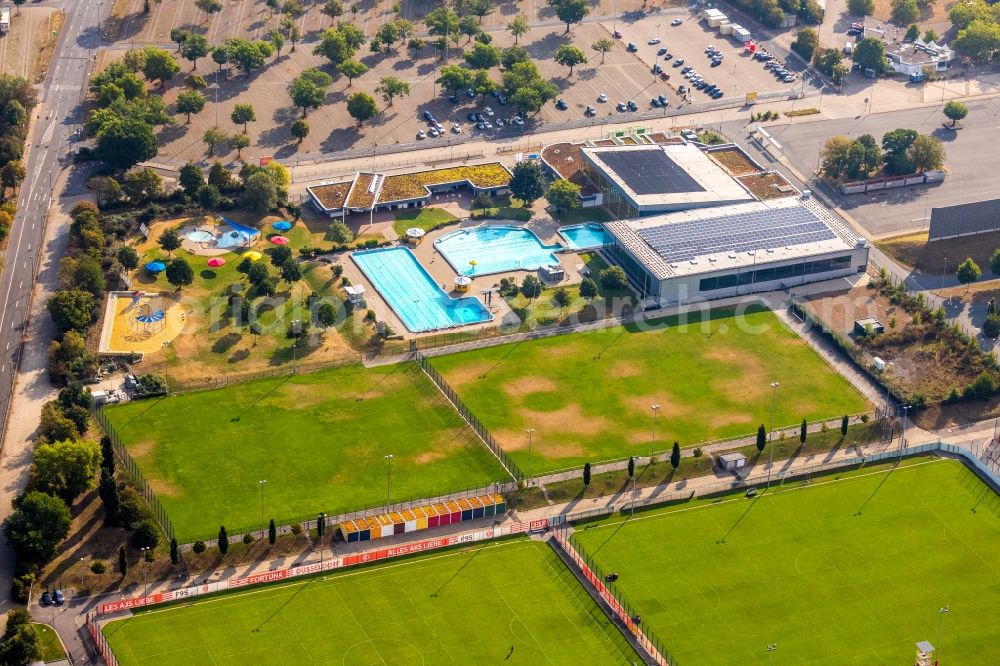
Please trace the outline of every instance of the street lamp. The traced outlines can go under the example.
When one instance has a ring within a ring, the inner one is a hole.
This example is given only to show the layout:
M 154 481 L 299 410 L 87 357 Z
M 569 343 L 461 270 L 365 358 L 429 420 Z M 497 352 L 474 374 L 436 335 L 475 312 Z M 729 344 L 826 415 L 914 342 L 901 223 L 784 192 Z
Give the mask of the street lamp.
M 391 461 L 394 457 L 393 453 L 383 456 L 387 463 L 387 495 L 386 506 L 387 512 L 389 506 L 391 483 Z
M 768 472 L 766 489 L 769 489 L 772 469 L 773 465 L 773 444 L 771 443 L 773 438 L 773 428 L 775 407 L 776 391 L 780 385 L 779 382 L 771 382 L 770 387 L 772 390 L 772 399 L 770 425 L 768 437 L 769 457 Z M 769 645 L 769 651 L 771 649 Z
M 653 415 L 652 437 L 651 444 L 650 462 L 652 465 L 652 460 L 655 449 L 656 427 L 656 417 L 661 406 L 658 404 L 653 404 L 651 408 Z
M 943 636 L 943 626 L 945 615 L 950 611 L 949 606 L 944 606 L 939 609 L 940 618 L 939 629 L 939 637 L 935 657 L 936 663 L 940 663 L 940 653 Z
M 535 428 L 529 428 L 525 431 L 528 437 L 528 463 L 530 468 L 531 458 L 532 436 L 535 431 Z
M 769 644 L 766 649 L 767 649 L 769 661 L 769 666 L 772 664 L 773 652 L 776 650 L 777 646 L 776 644 Z
M 911 409 L 911 405 L 902 405 L 903 415 L 903 425 L 900 443 L 900 458 L 902 455 L 903 449 L 905 448 L 906 442 L 905 438 L 906 434 L 907 416 L 909 409 Z
M 147 580 L 147 568 L 146 555 L 147 551 L 150 551 L 150 547 L 144 547 L 140 548 L 142 553 L 143 567 L 143 603 L 144 607 L 148 602 L 147 597 L 148 593 Z
M 85 557 L 80 557 L 81 568 L 79 574 L 80 589 L 78 590 L 78 594 L 82 595 L 83 583 L 84 568 L 85 566 L 84 561 L 85 563 Z
M 267 481 L 265 480 L 259 480 L 258 482 L 260 490 L 260 538 L 263 539 L 264 531 L 263 521 L 264 511 L 264 488 Z
M 323 570 L 323 539 L 326 527 L 326 513 L 320 513 L 317 528 L 319 547 L 321 557 L 320 568 L 321 573 Z

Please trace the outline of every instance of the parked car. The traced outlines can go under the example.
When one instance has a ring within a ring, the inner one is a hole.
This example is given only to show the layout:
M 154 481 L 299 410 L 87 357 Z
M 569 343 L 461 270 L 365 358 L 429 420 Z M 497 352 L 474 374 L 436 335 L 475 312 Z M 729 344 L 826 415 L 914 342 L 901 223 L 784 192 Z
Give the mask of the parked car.
M 521 116 L 516 116 L 512 118 L 513 122 L 520 126 L 524 126 L 524 121 Z
M 660 37 L 651 38 L 648 42 L 649 45 L 655 45 L 659 44 L 661 41 Z
M 650 99 L 650 105 L 657 108 L 661 107 L 661 104 L 658 98 L 654 97 Z
M 440 133 L 437 129 L 432 127 L 428 131 L 428 135 L 433 138 L 439 137 Z
M 473 98 L 477 95 L 476 94 L 473 88 L 468 88 L 466 92 L 466 93 L 469 98 Z
M 492 130 L 493 126 L 491 122 L 489 121 L 484 121 L 484 125 L 486 130 Z
M 717 52 L 717 50 L 715 46 L 710 45 L 705 49 L 705 53 L 711 56 L 713 54 Z
M 627 105 L 628 110 L 631 111 L 637 111 L 638 107 L 637 103 L 631 100 L 630 100 Z
M 466 117 L 469 122 L 476 122 L 476 114 L 471 112 L 470 112 L 466 114 Z
M 52 604 L 52 598 L 49 592 L 45 591 L 42 595 L 41 600 L 41 604 L 47 606 Z
M 476 124 L 476 128 L 479 130 L 484 130 L 486 129 L 485 124 L 483 121 L 478 121 Z
M 657 52 L 657 56 L 662 56 L 666 54 L 667 53 L 667 49 L 665 47 L 661 47 Z
M 713 59 L 710 64 L 710 67 L 716 67 L 721 65 L 723 60 L 719 59 Z
M 418 130 L 416 134 L 416 138 L 417 140 L 421 140 L 426 138 L 426 134 L 424 130 Z
M 673 54 L 668 52 L 668 53 L 663 56 L 663 60 L 668 62 L 673 59 Z
M 456 104 L 460 102 L 459 97 L 455 95 L 450 95 L 449 100 L 452 104 Z
M 596 109 L 592 106 L 588 105 L 586 108 L 585 112 L 585 116 L 591 117 L 596 115 L 597 113 Z
M 501 128 L 505 126 L 505 121 L 501 118 L 494 118 L 494 122 L 497 128 Z
M 495 115 L 494 111 L 490 106 L 486 106 L 484 109 L 486 116 L 491 117 Z
M 598 102 L 602 103 L 606 103 L 608 100 L 607 94 L 602 93 L 598 95 L 597 100 Z
M 659 76 L 660 76 L 661 80 L 662 80 L 666 81 L 670 79 L 670 74 L 669 74 L 665 72 L 661 72 Z
M 672 66 L 676 68 L 676 67 L 680 67 L 684 65 L 685 61 L 684 59 L 678 59 L 674 61 Z
M 424 120 L 431 122 L 433 122 L 434 118 L 433 114 L 429 111 L 425 110 L 422 115 L 423 115 Z
M 623 35 L 620 31 L 616 30 L 613 33 L 613 37 L 616 39 L 621 39 Z
M 654 74 L 658 74 L 663 71 L 662 68 L 659 64 L 654 64 L 652 67 L 652 71 Z
M 65 602 L 65 598 L 61 590 L 57 589 L 54 592 L 54 600 L 56 605 L 60 605 Z
M 638 46 L 634 43 L 630 42 L 627 46 L 627 51 L 631 53 L 634 53 L 638 51 Z
M 688 88 L 684 85 L 682 85 L 678 87 L 678 93 L 682 95 L 686 93 Z
M 627 108 L 626 104 L 623 102 L 619 102 L 616 106 L 617 111 L 622 112 L 626 112 Z
M 555 105 L 558 109 L 562 110 L 566 110 L 568 108 L 568 104 L 567 103 L 564 99 L 560 98 L 561 99 L 558 99 Z
M 722 90 L 718 90 L 712 94 L 713 99 L 717 99 L 722 98 L 724 94 Z
M 676 18 L 671 22 L 671 26 L 678 26 L 682 24 L 683 22 L 684 21 L 680 18 Z
M 461 125 L 460 127 L 459 123 L 455 122 L 452 126 L 452 132 L 458 134 L 460 134 L 462 130 L 461 129 Z
M 795 81 L 795 77 L 791 75 L 787 75 L 783 77 L 782 76 L 782 81 L 786 83 L 791 83 Z

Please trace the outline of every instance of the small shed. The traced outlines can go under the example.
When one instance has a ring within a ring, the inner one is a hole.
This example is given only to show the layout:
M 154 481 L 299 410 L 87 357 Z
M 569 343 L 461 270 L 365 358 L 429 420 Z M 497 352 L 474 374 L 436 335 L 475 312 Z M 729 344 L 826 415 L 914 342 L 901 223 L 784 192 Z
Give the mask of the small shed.
M 746 466 L 747 458 L 742 452 L 732 452 L 721 455 L 717 457 L 717 463 L 720 469 L 730 472 L 735 472 L 741 470 Z
M 868 318 L 859 319 L 854 322 L 854 331 L 859 335 L 867 335 L 869 331 L 876 334 L 880 334 L 884 332 L 884 327 L 880 321 L 875 317 L 866 317 Z
M 366 288 L 362 285 L 347 285 L 344 289 L 348 296 L 350 302 L 355 305 L 360 305 L 364 303 L 366 295 Z

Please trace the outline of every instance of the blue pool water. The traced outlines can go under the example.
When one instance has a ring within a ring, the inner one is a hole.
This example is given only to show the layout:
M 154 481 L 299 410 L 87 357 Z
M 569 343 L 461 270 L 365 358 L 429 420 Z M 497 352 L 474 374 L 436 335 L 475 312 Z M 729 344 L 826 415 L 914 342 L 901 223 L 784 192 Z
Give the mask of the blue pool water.
M 187 239 L 193 242 L 200 243 L 205 243 L 214 241 L 215 237 L 211 232 L 199 229 L 189 232 L 187 235 Z
M 586 223 L 561 227 L 557 230 L 566 240 L 569 247 L 576 250 L 591 249 L 602 247 L 606 241 L 606 235 L 602 225 L 591 222 Z
M 397 247 L 353 252 L 352 258 L 375 288 L 382 296 L 409 330 L 416 333 L 488 321 L 494 317 L 476 297 L 454 299 L 444 292 L 407 248 Z
M 435 246 L 458 273 L 469 276 L 520 270 L 536 270 L 542 266 L 557 265 L 559 261 L 554 252 L 563 248 L 559 245 L 546 246 L 529 230 L 520 227 L 506 226 L 480 226 L 450 233 L 435 241 Z M 471 261 L 477 262 L 472 266 Z
M 233 230 L 220 234 L 216 239 L 216 246 L 221 248 L 238 247 L 249 247 L 252 243 L 252 238 L 260 233 L 257 229 L 252 228 L 241 225 L 223 217 L 223 221 L 230 226 Z

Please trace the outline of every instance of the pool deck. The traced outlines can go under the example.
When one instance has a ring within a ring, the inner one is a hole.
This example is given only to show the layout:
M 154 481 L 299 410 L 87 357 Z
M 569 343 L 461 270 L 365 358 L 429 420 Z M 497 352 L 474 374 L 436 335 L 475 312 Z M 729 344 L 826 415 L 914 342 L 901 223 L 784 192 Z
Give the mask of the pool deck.
M 417 247 L 409 246 L 418 260 L 433 278 L 451 297 L 476 296 L 482 299 L 484 290 L 498 287 L 501 279 L 505 277 L 515 280 L 519 284 L 527 274 L 539 276 L 538 271 L 519 270 L 474 277 L 470 290 L 465 294 L 454 291 L 454 280 L 458 274 L 436 248 L 434 240 L 457 230 L 485 225 L 500 226 L 519 226 L 531 230 L 545 246 L 557 243 L 565 245 L 565 240 L 557 231 L 560 224 L 547 216 L 535 218 L 526 223 L 507 220 L 468 220 L 428 233 Z M 374 310 L 379 320 L 388 322 L 405 340 L 434 333 L 411 333 L 353 261 L 346 256 L 341 259 L 345 275 L 355 284 L 364 285 L 368 292 L 368 308 Z M 503 298 L 495 293 L 488 308 L 494 317 L 493 321 L 458 327 L 450 330 L 473 330 L 497 327 L 520 326 L 520 319 L 511 310 Z M 547 288 L 579 284 L 583 278 L 584 265 L 576 253 L 556 253 L 565 275 L 561 282 L 543 281 Z

